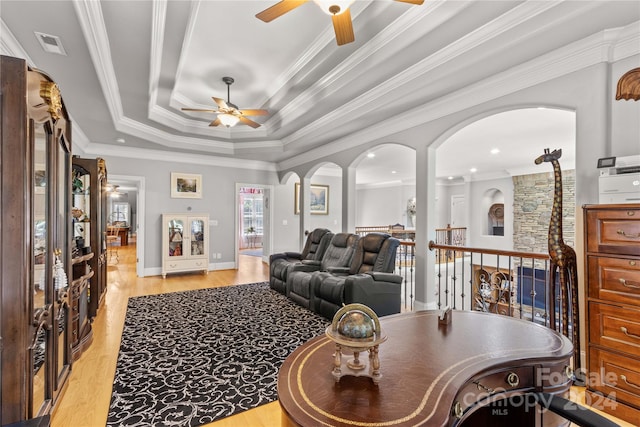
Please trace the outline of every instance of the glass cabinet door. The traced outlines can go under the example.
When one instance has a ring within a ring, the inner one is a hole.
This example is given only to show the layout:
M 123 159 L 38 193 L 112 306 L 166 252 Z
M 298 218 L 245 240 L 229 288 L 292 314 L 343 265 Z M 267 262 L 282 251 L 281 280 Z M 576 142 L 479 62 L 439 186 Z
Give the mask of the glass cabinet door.
M 204 244 L 205 242 L 205 220 L 198 218 L 196 219 L 191 219 L 190 224 L 191 251 L 190 254 L 193 255 L 203 255 L 205 250 Z
M 184 232 L 184 221 L 181 219 L 175 219 L 168 221 L 168 229 L 165 231 L 168 233 L 169 249 L 168 257 L 180 257 L 184 256 L 183 246 Z
M 33 304 L 32 319 L 39 322 L 35 328 L 30 347 L 31 353 L 31 364 L 33 368 L 31 403 L 32 416 L 38 413 L 43 406 L 46 399 L 46 386 L 49 367 L 47 363 L 48 344 L 47 335 L 47 325 L 43 316 L 48 316 L 47 283 L 51 281 L 52 258 L 48 256 L 51 252 L 49 246 L 47 214 L 49 207 L 49 191 L 52 187 L 50 183 L 50 169 L 47 164 L 48 154 L 47 148 L 49 135 L 45 130 L 44 123 L 34 123 L 32 127 L 33 149 L 33 181 L 34 185 L 33 198 L 33 265 L 32 284 Z
M 70 213 L 71 203 L 71 156 L 69 148 L 63 137 L 59 135 L 59 138 L 53 141 L 55 153 L 54 157 L 56 178 L 54 215 L 55 221 L 55 231 L 54 242 L 52 246 L 54 250 L 52 292 L 51 302 L 53 306 L 52 329 L 52 354 L 53 379 L 52 386 L 54 400 L 60 392 L 64 377 L 69 374 L 71 359 L 69 332 L 70 319 L 69 310 L 69 279 L 72 278 L 71 271 L 71 265 L 72 253 L 70 244 L 73 240 L 72 217 Z M 85 230 L 85 237 L 90 234 Z
M 30 301 L 31 315 L 28 326 L 29 356 L 31 366 L 27 414 L 30 419 L 50 412 L 70 371 L 69 310 L 68 298 L 70 263 L 71 265 L 70 242 L 71 238 L 70 193 L 71 186 L 70 145 L 65 139 L 68 124 L 63 117 L 54 117 L 47 115 L 35 116 L 31 110 L 28 125 L 29 142 L 32 148 L 30 159 L 31 167 L 31 228 L 33 232 L 30 252 L 32 252 L 30 289 L 27 294 L 33 296 Z M 41 93 L 52 89 L 55 85 L 42 77 L 39 73 L 29 72 L 30 81 L 40 84 Z

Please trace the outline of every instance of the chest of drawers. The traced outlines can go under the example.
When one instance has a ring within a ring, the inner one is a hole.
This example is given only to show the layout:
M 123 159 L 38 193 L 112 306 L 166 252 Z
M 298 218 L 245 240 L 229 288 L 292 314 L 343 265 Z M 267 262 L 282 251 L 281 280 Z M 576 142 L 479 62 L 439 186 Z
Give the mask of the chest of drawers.
M 587 327 L 588 331 L 587 358 L 587 383 L 586 398 L 589 405 L 636 425 L 640 425 L 640 204 L 617 204 L 613 205 L 584 205 L 585 257 L 585 280 L 587 303 Z

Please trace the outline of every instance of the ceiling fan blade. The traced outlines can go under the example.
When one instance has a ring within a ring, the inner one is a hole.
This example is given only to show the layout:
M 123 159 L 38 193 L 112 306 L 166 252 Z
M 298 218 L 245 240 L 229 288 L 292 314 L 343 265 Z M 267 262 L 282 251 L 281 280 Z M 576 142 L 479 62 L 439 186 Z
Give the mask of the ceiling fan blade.
M 424 2 L 424 0 L 395 0 L 395 1 L 407 3 L 417 5 L 422 5 Z
M 332 20 L 336 37 L 337 44 L 340 46 L 354 41 L 355 40 L 350 12 L 348 7 L 343 13 L 337 14 L 332 15 Z
M 241 115 L 236 117 L 240 118 L 239 119 L 240 123 L 242 123 L 250 126 L 253 128 L 257 128 L 261 126 L 260 124 L 249 119 Z
M 282 0 L 274 5 L 262 11 L 255 15 L 257 18 L 265 22 L 269 22 L 294 9 L 300 6 L 309 0 Z
M 229 107 L 224 99 L 219 98 L 215 97 L 212 97 L 212 98 L 217 105 L 222 109 L 228 109 Z
M 257 116 L 268 115 L 268 110 L 260 109 L 242 109 L 237 111 L 239 112 L 239 113 L 246 116 Z
M 186 111 L 201 112 L 211 112 L 215 113 L 219 112 L 218 110 L 208 109 L 204 109 L 186 108 L 181 108 L 182 111 Z
M 219 118 L 217 118 L 208 125 L 210 126 L 217 126 L 222 125 L 222 124 Z

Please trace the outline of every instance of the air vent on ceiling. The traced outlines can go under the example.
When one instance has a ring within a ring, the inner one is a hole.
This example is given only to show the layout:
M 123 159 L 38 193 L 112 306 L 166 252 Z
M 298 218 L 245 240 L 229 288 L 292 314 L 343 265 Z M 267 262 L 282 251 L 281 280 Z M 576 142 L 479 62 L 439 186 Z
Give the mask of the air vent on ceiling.
M 66 52 L 61 42 L 60 38 L 56 36 L 38 32 L 34 32 L 39 42 L 42 47 L 46 52 L 58 54 L 66 56 Z

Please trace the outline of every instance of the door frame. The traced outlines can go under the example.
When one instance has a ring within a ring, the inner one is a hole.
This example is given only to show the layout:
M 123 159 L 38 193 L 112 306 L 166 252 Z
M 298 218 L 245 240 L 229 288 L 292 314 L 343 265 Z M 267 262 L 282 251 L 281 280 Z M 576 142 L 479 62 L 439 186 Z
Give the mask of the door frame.
M 119 181 L 130 181 L 136 184 L 137 192 L 136 209 L 137 207 L 136 224 L 136 275 L 139 277 L 145 277 L 144 263 L 145 221 L 145 201 L 146 197 L 145 190 L 145 176 L 140 176 L 120 175 L 114 174 L 108 176 L 108 178 Z
M 245 187 L 259 188 L 263 189 L 263 230 L 268 230 L 268 233 L 263 233 L 262 247 L 263 249 L 262 262 L 268 262 L 273 246 L 273 216 L 271 213 L 271 206 L 273 206 L 274 186 L 269 184 L 245 183 L 236 182 L 235 186 L 234 233 L 234 268 L 237 269 L 238 267 L 240 249 L 238 241 L 238 237 L 240 229 L 240 213 L 239 209 L 240 199 L 240 188 Z

